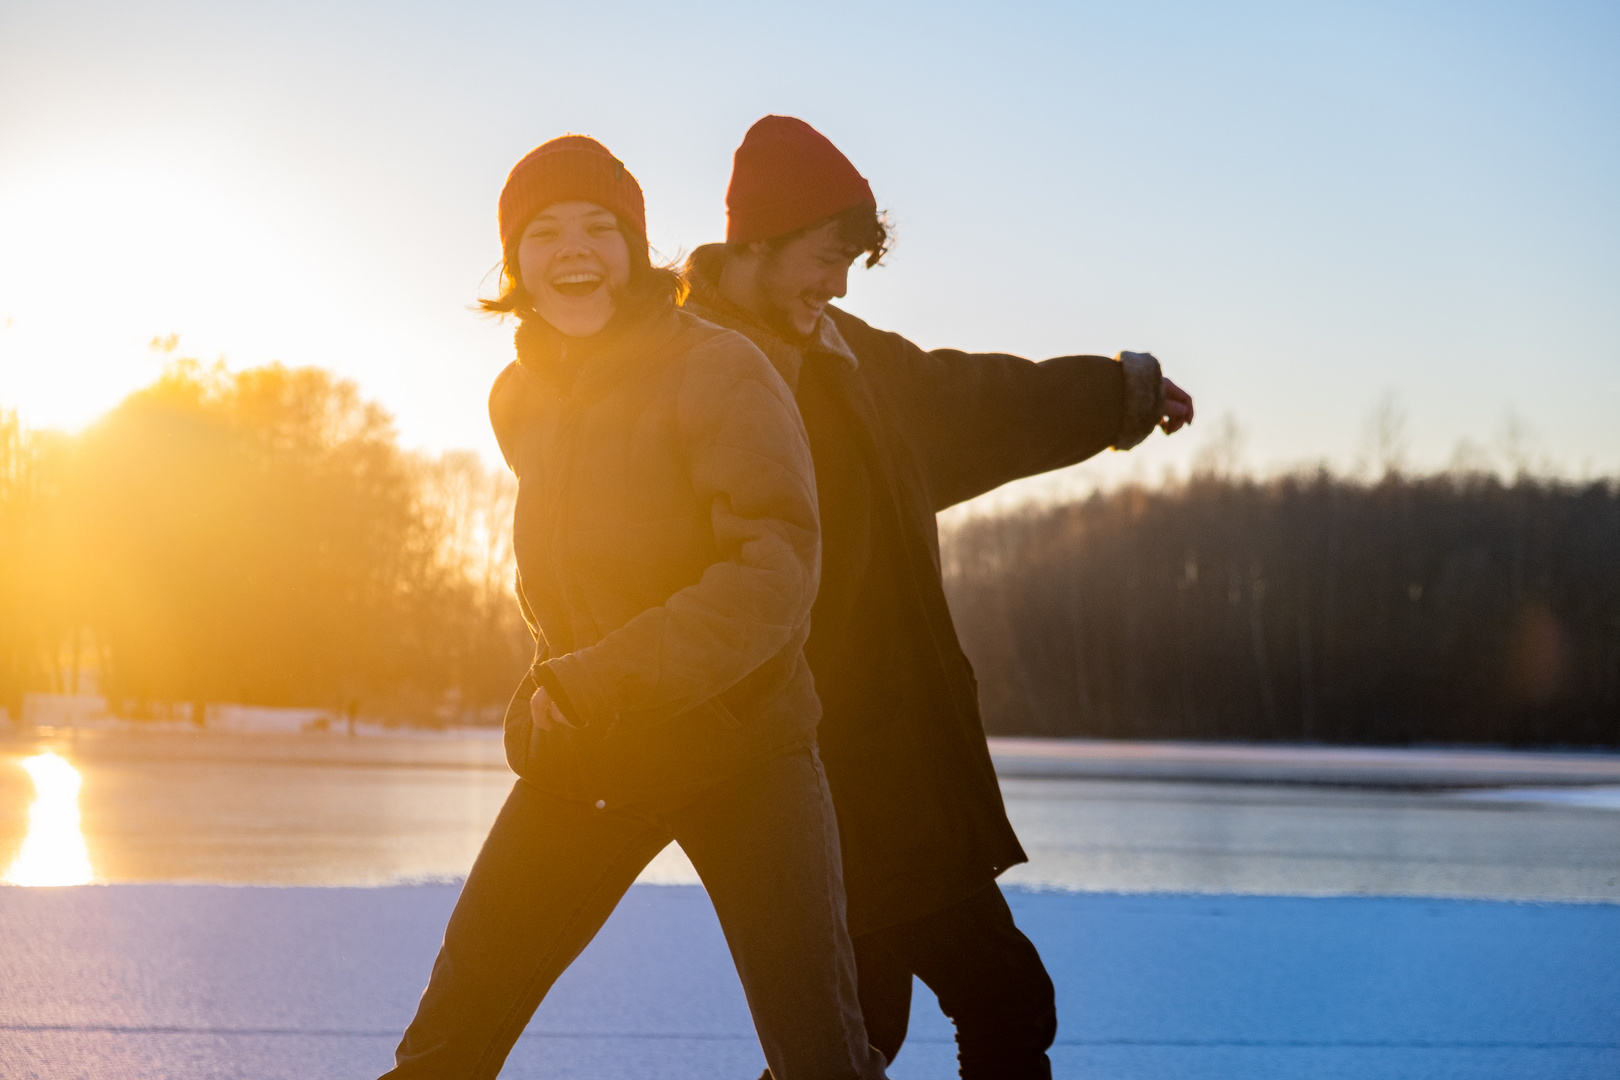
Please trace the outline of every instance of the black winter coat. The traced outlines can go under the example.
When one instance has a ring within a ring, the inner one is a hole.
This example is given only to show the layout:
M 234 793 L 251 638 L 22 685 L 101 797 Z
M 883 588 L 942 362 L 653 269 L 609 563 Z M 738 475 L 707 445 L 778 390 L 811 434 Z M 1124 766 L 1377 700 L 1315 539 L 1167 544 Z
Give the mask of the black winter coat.
M 685 310 L 751 338 L 795 391 L 809 431 L 823 525 L 822 587 L 805 650 L 824 706 L 818 737 L 840 824 L 850 930 L 857 935 L 932 913 L 965 898 L 1026 857 L 1008 820 L 980 719 L 974 675 L 957 639 L 943 587 L 935 513 L 1016 479 L 1072 464 L 1111 446 L 1129 448 L 1150 432 L 1164 401 L 1157 363 L 1148 358 L 1060 357 L 1038 363 L 1008 355 L 924 349 L 831 307 L 812 342 L 792 344 L 726 300 L 715 287 L 724 249 L 712 244 L 696 251 L 686 267 L 692 291 Z M 876 597 L 862 612 L 825 611 L 843 580 L 844 607 Z M 883 657 L 881 679 L 863 669 L 871 656 Z

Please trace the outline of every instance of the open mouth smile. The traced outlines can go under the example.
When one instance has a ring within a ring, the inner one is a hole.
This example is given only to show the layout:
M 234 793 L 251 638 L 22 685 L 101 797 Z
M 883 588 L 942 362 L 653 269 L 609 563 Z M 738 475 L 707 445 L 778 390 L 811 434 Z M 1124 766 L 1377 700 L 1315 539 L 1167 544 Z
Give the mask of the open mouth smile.
M 596 291 L 604 283 L 604 277 L 597 273 L 584 271 L 560 275 L 552 279 L 549 284 L 553 290 L 566 297 L 577 298 L 587 296 Z

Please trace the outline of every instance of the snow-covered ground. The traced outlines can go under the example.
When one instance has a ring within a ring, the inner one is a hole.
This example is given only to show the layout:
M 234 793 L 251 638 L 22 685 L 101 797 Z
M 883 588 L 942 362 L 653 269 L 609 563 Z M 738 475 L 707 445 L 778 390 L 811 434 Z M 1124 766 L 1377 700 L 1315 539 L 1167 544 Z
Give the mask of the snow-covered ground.
M 1041 948 L 1058 984 L 1062 1026 L 1053 1054 L 1056 1076 L 1149 1080 L 1406 1078 L 1606 1080 L 1620 1074 L 1620 907 L 1383 899 L 1308 899 L 1013 892 L 1010 897 L 1020 923 Z M 373 1076 L 383 1071 L 424 979 L 456 889 L 452 884 L 358 889 L 129 885 L 0 890 L 0 1076 L 54 1080 L 166 1077 L 176 1080 L 316 1080 Z M 509 1078 L 754 1079 L 762 1061 L 717 924 L 700 888 L 637 885 L 603 932 L 547 999 L 508 1063 Z M 951 1034 L 925 993 L 916 1002 L 912 1038 L 890 1072 L 898 1080 L 952 1075 Z

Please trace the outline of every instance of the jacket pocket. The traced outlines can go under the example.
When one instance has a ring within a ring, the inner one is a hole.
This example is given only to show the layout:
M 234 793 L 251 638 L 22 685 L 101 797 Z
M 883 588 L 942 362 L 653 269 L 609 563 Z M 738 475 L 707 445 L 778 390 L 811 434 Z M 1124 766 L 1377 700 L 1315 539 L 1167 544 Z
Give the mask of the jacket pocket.
M 530 757 L 532 749 L 533 727 L 529 710 L 529 702 L 535 691 L 536 685 L 531 675 L 526 674 L 517 688 L 507 708 L 503 723 L 503 744 L 509 768 L 520 777 L 532 780 L 533 774 L 530 768 Z
M 593 738 L 587 730 L 555 726 L 548 732 L 536 732 L 530 711 L 529 702 L 537 686 L 532 676 L 525 676 L 508 707 L 504 721 L 503 740 L 509 767 L 520 777 L 543 790 L 569 798 L 584 798 L 600 784 L 599 769 L 591 765 Z

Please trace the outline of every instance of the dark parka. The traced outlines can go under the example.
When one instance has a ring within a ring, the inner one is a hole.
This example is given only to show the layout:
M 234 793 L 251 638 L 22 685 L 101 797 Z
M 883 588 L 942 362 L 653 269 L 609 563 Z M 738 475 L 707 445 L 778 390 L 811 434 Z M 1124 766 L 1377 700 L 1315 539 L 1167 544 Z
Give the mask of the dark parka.
M 546 792 L 598 806 L 646 805 L 691 794 L 778 753 L 812 744 L 820 709 L 802 650 L 817 585 L 819 537 L 812 459 L 791 393 L 767 359 L 746 339 L 665 304 L 664 308 L 588 339 L 567 339 L 536 318 L 521 324 L 516 336 L 518 360 L 499 375 L 490 397 L 490 417 L 506 461 L 519 479 L 513 527 L 520 602 L 537 640 L 538 656 L 507 713 L 506 748 L 511 768 Z M 537 683 L 548 687 L 575 727 L 533 735 L 527 705 Z
M 686 267 L 692 291 L 685 310 L 746 335 L 763 350 L 799 397 L 816 461 L 824 532 L 823 589 L 806 649 L 825 708 L 818 737 L 841 828 L 850 931 L 858 935 L 937 911 L 966 897 L 1026 857 L 1007 818 L 979 716 L 976 681 L 956 636 L 943 589 L 935 513 L 1013 480 L 1075 463 L 1111 446 L 1129 448 L 1150 433 L 1164 401 L 1158 364 L 1149 357 L 1065 356 L 1038 363 L 1008 355 L 926 350 L 830 306 L 809 343 L 792 344 L 725 299 L 716 288 L 725 248 L 712 244 L 697 250 Z M 826 595 L 874 552 L 888 552 L 841 587 L 846 594 L 871 593 L 882 600 L 858 621 L 823 618 Z M 874 653 L 885 657 L 880 689 L 856 673 Z M 863 490 L 849 490 L 827 473 L 833 464 Z

